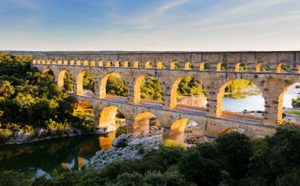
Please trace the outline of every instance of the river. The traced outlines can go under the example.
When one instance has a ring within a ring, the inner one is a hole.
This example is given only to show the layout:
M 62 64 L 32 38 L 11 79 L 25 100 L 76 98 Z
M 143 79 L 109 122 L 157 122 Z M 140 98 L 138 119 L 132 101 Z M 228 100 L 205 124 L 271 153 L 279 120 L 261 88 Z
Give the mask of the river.
M 89 159 L 94 156 L 97 151 L 111 148 L 111 143 L 114 138 L 114 134 L 109 136 L 89 135 L 85 135 L 76 137 L 66 138 L 54 139 L 32 143 L 17 145 L 0 146 L 0 171 L 8 170 L 12 170 L 16 171 L 29 173 L 33 177 L 37 177 L 41 176 L 45 174 L 47 178 L 50 178 L 53 174 L 60 173 L 64 171 L 73 170 L 77 170 L 81 168 L 84 164 L 88 163 Z

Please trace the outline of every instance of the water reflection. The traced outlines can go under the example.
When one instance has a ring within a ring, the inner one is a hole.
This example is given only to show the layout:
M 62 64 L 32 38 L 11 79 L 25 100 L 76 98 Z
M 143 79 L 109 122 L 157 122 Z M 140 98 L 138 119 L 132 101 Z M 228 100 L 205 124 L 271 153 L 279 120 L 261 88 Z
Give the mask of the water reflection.
M 88 163 L 89 159 L 99 150 L 107 149 L 111 148 L 111 143 L 115 135 L 110 135 L 106 136 L 90 135 L 68 138 L 56 139 L 28 144 L 18 145 L 0 146 L 0 171 L 11 170 L 30 173 L 33 175 L 40 176 L 47 173 L 47 178 L 57 172 L 61 172 L 71 170 L 76 170 L 81 168 L 84 164 Z

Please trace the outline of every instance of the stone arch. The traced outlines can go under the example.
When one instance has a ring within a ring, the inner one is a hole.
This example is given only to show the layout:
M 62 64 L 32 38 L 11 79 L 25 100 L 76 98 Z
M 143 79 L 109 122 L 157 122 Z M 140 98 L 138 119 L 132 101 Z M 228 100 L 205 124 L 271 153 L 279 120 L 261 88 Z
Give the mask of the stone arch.
M 120 61 L 118 59 L 115 63 L 115 67 L 121 67 L 122 66 Z
M 95 60 L 91 60 L 91 65 L 89 66 L 96 66 L 96 61 Z
M 199 70 L 202 71 L 206 70 L 210 70 L 209 63 L 205 61 L 203 62 L 202 63 L 201 61 Z
M 268 64 L 267 64 L 263 61 L 259 62 L 258 62 L 256 66 L 256 72 L 269 71 L 269 67 Z
M 98 128 L 104 128 L 107 129 L 103 132 L 110 132 L 115 131 L 121 126 L 117 123 L 116 122 L 116 116 L 119 110 L 119 112 L 121 112 L 117 106 L 111 105 L 109 106 L 105 106 L 107 107 L 103 108 L 100 114 L 99 122 L 99 126 L 95 126 Z M 126 117 L 123 113 L 124 117 Z
M 73 82 L 73 77 L 71 73 L 68 69 L 63 69 L 59 72 L 58 77 L 57 83 L 58 87 L 61 87 L 59 88 L 64 89 L 65 81 L 64 83 L 64 78 L 67 71 L 71 74 L 71 78 Z
M 45 75 L 49 74 L 50 72 L 50 74 L 54 74 L 53 70 L 50 68 L 48 67 L 44 69 L 42 74 Z M 51 72 L 52 72 L 53 73 L 51 73 Z
M 76 66 L 80 66 L 81 64 L 81 60 L 77 60 L 76 62 Z
M 75 65 L 75 61 L 74 60 L 70 60 L 70 65 Z
M 100 85 L 100 95 L 99 95 L 102 99 L 107 97 L 106 89 L 107 81 L 110 76 L 114 76 L 118 78 L 122 78 L 120 74 L 115 72 L 110 72 L 106 74 L 102 77 Z M 125 82 L 124 80 L 125 85 L 127 86 Z
M 134 63 L 134 68 L 139 68 L 140 67 L 140 63 L 137 59 Z
M 60 58 L 57 62 L 58 65 L 62 65 L 62 60 Z
M 54 58 L 51 63 L 51 64 L 55 65 L 56 64 L 56 60 Z
M 157 69 L 164 69 L 165 67 L 165 63 L 163 61 L 159 61 L 157 64 Z
M 277 66 L 276 69 L 276 73 L 280 73 L 285 72 L 287 73 L 291 71 L 288 69 L 290 66 L 288 63 L 284 62 L 280 62 Z
M 283 98 L 285 94 L 288 90 L 291 87 L 297 83 L 299 82 L 294 82 L 290 84 L 285 87 L 284 88 L 282 92 L 280 94 L 278 98 L 278 102 L 277 115 L 277 123 L 280 124 L 284 123 L 283 120 Z M 292 101 L 291 99 L 290 101 Z
M 76 90 L 75 90 L 77 95 L 80 95 L 84 93 L 83 90 L 83 81 L 85 73 L 89 71 L 87 70 L 83 69 L 85 70 L 81 70 L 77 76 L 76 83 Z M 94 83 L 95 82 L 95 78 L 92 73 L 93 79 Z M 95 88 L 94 88 L 95 90 L 97 89 Z M 90 94 L 89 91 L 88 94 Z
M 223 71 L 227 70 L 227 63 L 224 61 L 222 61 L 217 64 L 217 68 L 216 71 Z
M 88 66 L 88 60 L 84 60 L 83 65 L 84 66 Z
M 179 67 L 179 62 L 177 60 L 173 60 L 170 64 L 170 69 L 179 69 L 180 65 Z
M 130 67 L 130 63 L 127 59 L 124 63 L 124 67 L 126 68 Z
M 173 83 L 171 90 L 170 101 L 170 108 L 176 108 L 177 104 L 177 92 L 180 82 L 186 77 L 188 76 L 183 76 L 179 78 Z M 202 89 L 202 87 L 203 89 L 202 84 L 199 84 L 202 86 L 198 87 Z
M 104 66 L 104 61 L 103 60 L 99 60 L 99 66 Z
M 46 63 L 45 59 L 42 59 L 42 64 L 46 64 Z
M 141 86 L 146 76 L 147 78 L 147 76 L 154 77 L 150 74 L 143 74 L 139 76 L 135 82 L 134 89 L 134 103 L 140 103 L 142 99 L 141 96 Z M 160 84 L 161 88 L 162 86 L 159 80 L 157 79 Z
M 185 70 L 192 70 L 194 67 L 193 63 L 188 61 L 188 62 L 185 63 L 184 71 Z
M 151 61 L 147 61 L 145 64 L 145 68 L 153 68 L 152 62 Z
M 35 64 L 37 63 L 37 60 L 35 59 L 33 59 L 32 63 Z
M 63 63 L 63 65 L 68 65 L 68 61 L 66 60 L 64 60 Z
M 112 65 L 112 61 L 110 60 L 109 59 L 106 63 L 106 67 L 111 67 Z
M 48 59 L 46 64 L 50 64 L 49 65 L 51 64 L 51 60 Z
M 235 67 L 235 71 L 237 72 L 242 71 L 248 71 L 248 67 L 246 63 L 244 62 L 238 62 Z
M 133 136 L 137 136 L 142 134 L 146 135 L 149 134 L 150 126 L 150 121 L 152 118 L 156 118 L 155 115 L 150 112 L 144 112 L 140 113 L 136 116 L 134 121 L 133 128 L 132 133 L 133 131 Z
M 223 84 L 219 90 L 218 94 L 217 95 L 217 100 L 216 113 L 216 117 L 220 117 L 222 115 L 223 109 L 222 111 L 223 99 L 225 91 L 225 89 L 232 81 L 240 79 L 245 80 L 252 83 L 257 86 L 258 90 L 259 88 L 261 93 L 261 89 L 254 83 L 250 80 L 246 79 L 238 78 L 234 79 L 233 79 Z M 264 104 L 266 99 L 265 98 L 263 94 L 262 96 L 264 100 Z

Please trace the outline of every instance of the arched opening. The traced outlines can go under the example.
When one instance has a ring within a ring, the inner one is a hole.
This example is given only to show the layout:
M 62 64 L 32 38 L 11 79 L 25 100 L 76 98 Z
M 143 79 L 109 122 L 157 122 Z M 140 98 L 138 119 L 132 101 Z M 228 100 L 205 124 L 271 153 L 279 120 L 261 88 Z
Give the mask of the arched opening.
M 157 68 L 159 69 L 163 69 L 166 68 L 165 63 L 163 61 L 159 61 L 157 64 Z
M 95 126 L 94 125 L 94 111 L 92 106 L 91 103 L 85 100 L 78 102 L 76 109 L 74 111 L 73 115 L 83 121 L 82 122 L 81 124 L 83 124 L 87 125 L 87 124 L 91 127 Z
M 115 106 L 106 106 L 101 112 L 99 122 L 99 126 L 96 127 L 103 131 L 103 133 L 105 133 L 116 132 L 118 136 L 121 133 L 127 133 L 127 125 L 125 115 Z
M 226 71 L 227 69 L 227 63 L 223 61 L 221 63 L 220 61 L 217 65 L 217 69 L 215 70 L 220 71 Z
M 95 60 L 92 60 L 91 62 L 91 66 L 96 66 L 96 64 Z
M 53 66 L 54 65 L 56 64 L 56 60 L 54 58 L 52 61 Z
M 175 60 L 171 62 L 170 65 L 170 69 L 179 69 L 179 62 Z
M 118 59 L 115 63 L 115 67 L 120 67 L 121 65 L 121 63 Z
M 46 64 L 46 62 L 43 58 L 42 63 L 42 64 Z
M 61 70 L 58 76 L 58 82 L 57 82 L 59 87 L 62 89 L 63 89 L 69 92 L 73 92 L 74 88 L 74 85 L 72 76 L 69 70 L 65 69 L 64 69 L 62 70 Z
M 51 60 L 48 59 L 47 62 L 47 64 L 51 65 L 49 64 L 51 64 Z
M 161 129 L 160 124 L 156 117 L 151 113 L 149 112 L 143 112 L 139 114 L 135 117 L 135 118 L 133 126 L 133 136 L 144 135 L 148 135 L 150 130 L 152 126 L 158 129 Z
M 104 66 L 104 61 L 103 60 L 99 60 L 99 66 Z
M 37 60 L 35 59 L 33 59 L 33 64 L 36 64 L 37 62 Z
M 292 69 L 291 65 L 284 62 L 280 62 L 277 66 L 276 71 L 278 73 L 289 73 L 293 70 Z
M 77 87 L 76 94 L 78 95 L 82 95 L 82 94 L 86 96 L 94 96 L 95 90 L 95 85 L 93 76 L 90 72 L 86 70 L 83 70 L 78 74 L 77 79 Z
M 75 63 L 75 61 L 74 60 L 70 60 L 70 65 L 74 65 Z
M 219 92 L 217 96 L 217 102 L 216 115 L 217 117 L 221 116 L 234 117 L 242 117 L 259 120 L 263 120 L 262 119 L 265 113 L 265 101 L 260 90 L 256 85 L 249 81 L 245 79 L 235 79 L 226 83 L 221 87 Z
M 64 60 L 63 63 L 64 65 L 68 65 L 68 61 L 66 60 Z
M 168 138 L 181 143 L 185 143 L 187 146 L 194 145 L 198 143 L 202 143 L 205 142 L 204 134 L 202 128 L 202 126 L 198 124 L 194 121 L 187 118 L 181 118 L 183 119 L 176 120 L 171 126 L 169 136 Z
M 124 62 L 124 67 L 126 68 L 130 67 L 130 62 L 128 60 Z
M 269 65 L 267 63 L 263 62 L 259 62 L 256 66 L 256 72 L 264 72 L 269 71 Z
M 88 60 L 84 60 L 83 66 L 88 66 Z
M 204 61 L 206 62 L 201 62 L 200 67 L 200 69 L 198 70 L 202 71 L 206 70 L 210 70 L 210 66 L 208 62 Z
M 186 62 L 185 65 L 184 69 L 187 70 L 191 70 L 195 67 L 194 66 L 192 62 Z
M 286 123 L 300 123 L 300 95 L 299 97 L 300 91 L 300 84 L 299 82 L 297 83 L 291 84 L 284 88 L 283 92 L 280 95 L 278 101 L 278 105 L 277 120 L 279 124 Z
M 134 63 L 134 68 L 139 68 L 140 67 L 140 63 L 137 59 Z
M 100 92 L 100 98 L 116 98 L 127 99 L 128 95 L 128 92 L 127 87 L 124 80 L 122 79 L 120 74 L 113 72 L 107 74 L 101 79 Z
M 109 59 L 106 63 L 106 67 L 111 67 L 112 65 L 112 61 L 110 60 Z
M 81 64 L 81 60 L 77 60 L 76 62 L 76 66 L 80 66 Z
M 236 72 L 241 71 L 248 71 L 248 67 L 246 63 L 244 62 L 240 62 L 238 63 L 237 63 L 235 67 L 235 71 L 238 71 Z
M 163 95 L 162 94 L 163 92 L 161 84 L 158 79 L 153 77 L 153 76 L 146 74 L 144 74 L 140 76 L 136 81 L 134 89 L 134 103 L 146 103 L 157 104 L 161 104 L 163 99 Z
M 173 83 L 171 91 L 170 106 L 171 108 L 192 109 L 198 109 L 203 110 L 206 108 L 207 102 L 206 91 L 203 85 L 199 82 L 193 77 L 189 76 L 185 76 L 179 78 Z
M 60 65 L 62 64 L 62 60 L 58 60 L 57 64 Z
M 145 64 L 145 68 L 153 68 L 152 62 L 151 61 L 147 61 Z
M 51 68 L 46 68 L 44 69 L 42 74 L 45 75 L 50 75 L 54 77 L 54 74 Z

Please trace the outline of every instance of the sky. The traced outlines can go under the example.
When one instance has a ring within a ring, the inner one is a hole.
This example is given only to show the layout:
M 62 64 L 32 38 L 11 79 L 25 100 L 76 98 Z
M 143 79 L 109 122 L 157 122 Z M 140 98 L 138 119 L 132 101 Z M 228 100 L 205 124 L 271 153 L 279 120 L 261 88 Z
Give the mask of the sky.
M 245 51 L 300 50 L 300 0 L 295 0 L 0 0 L 0 50 L 52 51 L 112 51 L 116 50 L 131 51 Z

